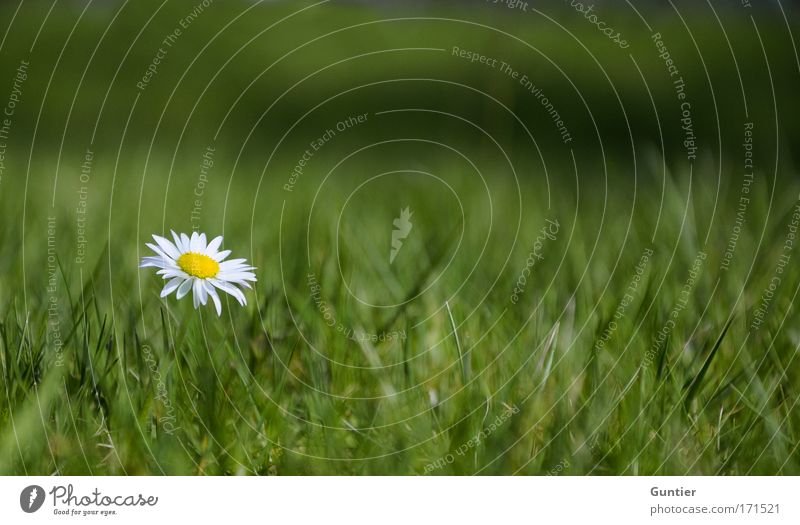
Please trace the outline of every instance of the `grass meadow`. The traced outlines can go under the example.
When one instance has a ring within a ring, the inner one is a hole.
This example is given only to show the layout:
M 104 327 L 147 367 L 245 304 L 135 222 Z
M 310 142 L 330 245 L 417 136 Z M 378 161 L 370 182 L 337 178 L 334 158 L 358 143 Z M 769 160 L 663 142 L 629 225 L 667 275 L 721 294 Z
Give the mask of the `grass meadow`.
M 641 67 L 565 10 L 558 16 L 598 53 L 590 56 L 552 25 L 521 21 L 502 6 L 460 13 L 548 47 L 576 84 L 565 82 L 542 58 L 494 31 L 439 21 L 402 21 L 402 31 L 373 25 L 310 45 L 271 69 L 265 67 L 287 50 L 341 25 L 397 16 L 363 7 L 329 6 L 296 15 L 238 55 L 237 46 L 296 10 L 288 5 L 254 7 L 233 2 L 201 17 L 169 51 L 144 88 L 138 87 L 161 39 L 191 11 L 189 4 L 135 12 L 58 6 L 31 50 L 26 51 L 49 6 L 24 6 L 0 50 L 9 83 L 21 59 L 31 63 L 5 155 L 0 201 L 0 474 L 139 475 L 753 475 L 800 475 L 798 328 L 800 185 L 793 162 L 794 97 L 787 97 L 795 64 L 779 55 L 781 23 L 775 12 L 757 16 L 775 77 L 764 76 L 765 64 L 749 21 L 723 10 L 722 19 L 749 32 L 733 37 L 750 112 L 745 119 L 729 51 L 718 28 L 698 33 L 709 73 L 674 13 L 648 13 L 649 22 L 662 29 L 693 91 L 700 154 L 687 162 L 677 106 L 663 64 L 639 19 L 618 14 L 612 20 L 628 35 Z M 138 268 L 152 235 L 171 231 L 225 236 L 224 247 L 255 265 L 258 280 L 243 306 L 224 295 L 221 317 L 209 306 L 194 310 L 191 298 L 158 297 L 165 282 L 150 268 Z M 576 142 L 567 145 L 526 87 L 448 53 L 454 44 L 505 59 L 534 76 L 564 115 Z M 756 169 L 743 171 L 742 121 L 756 121 Z M 363 53 L 411 45 L 446 50 L 394 58 Z M 604 83 L 607 74 L 619 79 L 619 93 Z M 491 100 L 460 85 L 477 85 Z M 422 82 L 424 74 L 452 82 Z M 599 59 L 608 70 L 590 69 Z
M 253 260 L 259 281 L 245 309 L 229 299 L 219 319 L 210 307 L 195 312 L 190 302 L 157 297 L 163 283 L 148 269 L 136 269 L 146 238 L 163 224 L 190 223 L 191 209 L 147 217 L 144 203 L 164 197 L 125 198 L 134 188 L 115 189 L 112 208 L 91 207 L 103 220 L 86 235 L 103 255 L 84 264 L 63 256 L 71 237 L 59 227 L 75 219 L 58 213 L 29 229 L 44 233 L 55 224 L 56 261 L 49 260 L 45 235 L 24 244 L 25 266 L 4 272 L 2 289 L 20 291 L 6 297 L 2 322 L 3 472 L 94 474 L 547 474 L 797 474 L 797 318 L 791 307 L 799 286 L 798 273 L 787 266 L 761 326 L 753 327 L 791 226 L 792 202 L 775 194 L 772 207 L 785 211 L 773 221 L 759 222 L 771 205 L 766 183 L 757 187 L 731 268 L 723 271 L 721 253 L 709 246 L 727 244 L 731 222 L 711 225 L 710 205 L 682 200 L 688 190 L 667 178 L 663 204 L 658 194 L 613 192 L 604 202 L 560 188 L 552 190 L 549 200 L 538 184 L 520 183 L 520 194 L 530 195 L 523 209 L 499 205 L 487 216 L 485 194 L 457 188 L 461 201 L 449 204 L 436 190 L 397 181 L 417 174 L 397 174 L 383 189 L 359 196 L 341 187 L 331 190 L 312 213 L 312 195 L 302 194 L 278 208 L 266 187 L 256 197 L 246 187 L 204 200 L 204 211 L 225 221 L 205 229 L 227 234 L 226 246 Z M 392 218 L 400 187 L 415 226 L 393 264 L 388 263 Z M 490 193 L 497 201 L 515 203 L 516 191 L 508 184 Z M 11 259 L 13 236 L 6 229 L 3 261 Z M 662 207 L 662 215 L 643 218 L 638 210 Z M 332 221 L 338 208 L 347 227 Z M 172 181 L 190 189 L 193 180 Z M 773 249 L 757 249 L 757 238 Z

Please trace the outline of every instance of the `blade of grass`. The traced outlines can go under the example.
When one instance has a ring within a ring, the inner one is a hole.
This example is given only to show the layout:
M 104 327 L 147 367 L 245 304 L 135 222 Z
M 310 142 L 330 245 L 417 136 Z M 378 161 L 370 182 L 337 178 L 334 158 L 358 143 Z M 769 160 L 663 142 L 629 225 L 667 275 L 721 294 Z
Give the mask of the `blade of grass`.
M 727 322 L 723 330 L 711 350 L 702 367 L 688 387 L 685 399 L 685 405 L 688 406 L 698 393 L 703 380 L 707 373 L 712 361 L 717 354 L 720 347 L 733 321 L 733 316 Z
M 461 372 L 463 384 L 466 385 L 468 380 L 468 367 L 461 346 L 453 315 L 448 300 L 445 304 L 448 313 L 458 353 L 461 367 Z

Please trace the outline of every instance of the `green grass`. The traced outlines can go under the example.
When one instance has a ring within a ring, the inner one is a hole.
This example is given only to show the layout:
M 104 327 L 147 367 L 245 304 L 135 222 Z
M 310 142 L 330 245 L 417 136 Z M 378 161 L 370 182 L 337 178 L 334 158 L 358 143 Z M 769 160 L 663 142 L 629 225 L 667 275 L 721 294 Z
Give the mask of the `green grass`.
M 440 187 L 401 173 L 364 194 L 350 192 L 368 178 L 355 169 L 325 186 L 312 214 L 310 202 L 321 178 L 308 173 L 287 196 L 281 170 L 265 178 L 256 197 L 255 181 L 231 185 L 225 206 L 228 171 L 220 167 L 205 194 L 201 227 L 212 234 L 225 232 L 227 247 L 258 265 L 259 282 L 245 309 L 228 300 L 219 319 L 210 307 L 195 312 L 189 300 L 158 299 L 162 283 L 150 269 L 136 269 L 150 233 L 188 229 L 195 173 L 189 170 L 172 178 L 168 192 L 163 178 L 148 179 L 139 204 L 140 170 L 118 171 L 113 192 L 107 179 L 92 182 L 88 204 L 91 221 L 88 260 L 81 266 L 74 259 L 77 173 L 65 169 L 54 211 L 46 211 L 52 193 L 34 183 L 28 196 L 24 239 L 10 218 L 22 216 L 21 204 L 4 208 L 0 286 L 0 371 L 0 474 L 533 474 L 800 474 L 798 423 L 797 311 L 792 308 L 800 279 L 796 264 L 788 265 L 760 330 L 750 330 L 754 310 L 774 273 L 799 186 L 780 182 L 768 214 L 772 181 L 758 180 L 730 270 L 719 270 L 733 223 L 738 188 L 724 187 L 712 222 L 714 185 L 667 175 L 663 202 L 657 174 L 642 175 L 637 192 L 613 178 L 605 201 L 603 181 L 572 186 L 565 177 L 551 180 L 550 209 L 543 179 L 538 174 L 520 182 L 520 198 L 511 178 L 499 168 L 488 181 L 494 207 L 489 213 L 485 191 L 468 172 L 437 168 L 459 196 L 465 215 Z M 407 337 L 357 343 L 327 325 L 309 286 L 309 273 L 321 287 L 318 296 L 343 327 L 378 335 L 404 332 Z M 413 228 L 394 264 L 388 264 L 393 219 L 405 205 L 413 209 Z M 48 214 L 56 217 L 55 291 L 48 291 L 47 221 Z M 512 294 L 538 235 L 540 256 L 514 304 Z M 680 294 L 700 250 L 708 254 L 689 293 Z M 662 346 L 652 346 L 677 304 L 684 305 Z M 635 291 L 629 290 L 645 250 L 652 250 Z M 540 236 L 547 219 L 560 222 L 554 239 Z M 367 308 L 354 297 L 368 303 L 406 303 L 396 308 Z M 54 319 L 64 345 L 60 357 L 53 343 Z M 58 301 L 48 329 L 48 303 Z M 167 171 L 156 162 L 152 173 Z

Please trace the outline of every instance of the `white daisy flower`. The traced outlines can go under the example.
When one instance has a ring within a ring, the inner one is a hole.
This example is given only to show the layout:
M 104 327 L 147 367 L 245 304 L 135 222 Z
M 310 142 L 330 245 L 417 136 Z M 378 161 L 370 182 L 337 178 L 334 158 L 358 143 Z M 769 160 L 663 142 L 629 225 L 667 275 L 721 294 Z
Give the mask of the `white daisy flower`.
M 161 269 L 156 273 L 168 281 L 161 293 L 162 299 L 176 290 L 177 299 L 183 298 L 191 289 L 196 310 L 201 304 L 206 306 L 209 296 L 214 303 L 217 313 L 221 316 L 221 303 L 217 290 L 220 290 L 234 297 L 242 306 L 246 305 L 245 296 L 238 286 L 251 288 L 249 283 L 257 280 L 253 272 L 255 268 L 248 265 L 245 259 L 224 260 L 231 254 L 230 250 L 218 251 L 224 239 L 221 235 L 207 243 L 206 235 L 193 232 L 191 237 L 183 233 L 179 235 L 172 231 L 174 243 L 165 238 L 153 235 L 156 245 L 147 242 L 148 247 L 155 252 L 156 256 L 144 257 L 140 267 L 156 267 Z

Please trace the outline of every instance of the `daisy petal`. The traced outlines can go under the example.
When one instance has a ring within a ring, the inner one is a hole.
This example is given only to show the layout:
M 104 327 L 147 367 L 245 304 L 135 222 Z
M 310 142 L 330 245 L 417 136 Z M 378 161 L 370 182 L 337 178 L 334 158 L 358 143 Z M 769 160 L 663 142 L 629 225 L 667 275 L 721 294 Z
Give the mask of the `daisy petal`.
M 196 253 L 200 253 L 199 242 L 199 237 L 197 233 L 198 232 L 192 232 L 190 240 L 190 246 L 189 244 L 190 251 Z
M 221 271 L 226 272 L 250 272 L 256 269 L 255 267 L 242 264 L 233 265 L 227 266 L 220 265 Z
M 177 247 L 179 252 L 183 253 L 187 251 L 188 251 L 184 245 L 180 237 L 175 231 L 171 230 L 171 233 L 173 237 L 175 246 Z
M 229 250 L 226 250 L 219 252 L 216 254 L 211 256 L 215 261 L 220 262 L 230 255 L 231 251 Z
M 219 236 L 213 239 L 208 244 L 206 250 L 206 255 L 212 256 L 216 254 L 223 241 L 223 236 Z
M 253 273 L 247 272 L 220 272 L 217 276 L 218 279 L 225 281 L 243 281 L 247 280 L 252 281 L 257 281 L 256 277 Z
M 167 296 L 177 289 L 178 289 L 181 284 L 186 280 L 181 277 L 175 277 L 166 284 L 161 293 L 159 297 L 163 298 Z
M 246 300 L 243 293 L 237 288 L 233 285 L 229 283 L 216 279 L 210 280 L 211 284 L 223 291 L 234 297 L 242 306 L 246 306 Z
M 173 259 L 178 259 L 181 255 L 176 246 L 170 241 L 162 237 L 153 234 L 153 238 L 164 253 L 168 256 Z
M 182 270 L 178 268 L 168 268 L 157 271 L 157 275 L 161 275 L 163 279 L 169 279 L 177 277 L 184 279 L 190 279 L 191 277 Z
M 150 267 L 165 268 L 172 261 L 159 256 L 154 257 L 144 257 L 140 265 L 140 268 Z
M 210 296 L 214 303 L 218 316 L 221 316 L 221 302 L 219 297 L 216 291 L 212 285 L 206 284 L 207 293 Z
M 192 279 L 187 279 L 180 285 L 177 291 L 176 296 L 177 299 L 181 299 L 188 294 L 192 287 Z
M 149 248 L 160 257 L 164 259 L 167 259 L 172 260 L 173 258 L 169 256 L 155 244 L 147 243 L 146 242 L 146 246 Z
M 195 279 L 193 286 L 193 292 L 195 308 L 199 308 L 199 305 L 203 305 L 207 304 L 208 296 L 204 286 L 203 280 L 199 279 Z
M 220 268 L 223 270 L 233 267 L 241 265 L 245 263 L 246 263 L 246 259 L 239 258 L 241 259 L 233 259 L 220 263 Z

